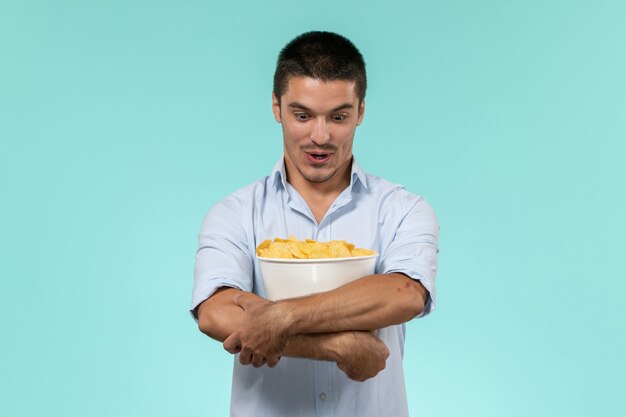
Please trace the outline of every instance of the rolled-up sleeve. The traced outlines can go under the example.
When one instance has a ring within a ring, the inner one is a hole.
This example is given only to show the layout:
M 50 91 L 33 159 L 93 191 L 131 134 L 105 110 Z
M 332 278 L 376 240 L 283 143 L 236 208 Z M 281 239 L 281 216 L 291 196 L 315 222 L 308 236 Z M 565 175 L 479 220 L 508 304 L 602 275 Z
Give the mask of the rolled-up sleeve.
M 386 247 L 382 248 L 380 269 L 381 273 L 402 273 L 420 282 L 428 290 L 428 295 L 424 309 L 418 317 L 423 317 L 435 309 L 436 293 L 435 281 L 438 264 L 438 248 L 439 228 L 437 219 L 432 208 L 423 197 L 413 195 L 401 189 L 396 193 L 386 207 L 383 223 L 387 223 L 385 229 L 392 234 L 389 238 L 389 243 Z
M 226 199 L 219 203 L 209 210 L 204 219 L 198 239 L 194 273 L 194 284 L 192 292 L 192 301 L 190 311 L 193 318 L 197 320 L 195 310 L 197 306 L 212 295 L 221 287 L 230 287 L 248 291 L 252 291 L 253 264 L 251 255 L 246 244 L 247 240 L 246 232 L 242 224 L 243 215 L 241 204 L 235 199 Z

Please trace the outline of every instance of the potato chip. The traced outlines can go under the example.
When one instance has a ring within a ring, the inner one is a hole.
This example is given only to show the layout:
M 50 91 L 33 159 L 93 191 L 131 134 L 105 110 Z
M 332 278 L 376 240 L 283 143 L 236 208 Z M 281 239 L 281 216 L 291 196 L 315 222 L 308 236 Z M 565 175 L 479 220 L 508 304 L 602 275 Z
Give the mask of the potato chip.
M 374 251 L 361 248 L 356 248 L 352 250 L 351 253 L 353 257 L 358 256 L 366 256 L 375 254 L 376 252 Z
M 287 246 L 291 253 L 295 258 L 303 259 L 307 259 L 307 255 L 301 251 L 299 247 L 297 242 L 292 241 L 288 241 L 290 242 L 287 242 Z
M 332 257 L 352 257 L 351 252 L 345 244 L 344 242 L 338 241 L 333 241 L 329 242 L 329 248 L 332 255 Z
M 273 242 L 268 249 L 267 257 L 276 258 L 293 258 L 293 256 L 287 245 L 286 241 L 281 241 L 279 242 Z
M 260 243 L 256 249 L 256 253 L 258 256 L 262 256 L 262 252 L 270 246 L 271 242 L 270 240 L 264 240 L 261 244 Z
M 324 250 L 323 251 L 317 250 L 312 250 L 308 255 L 308 259 L 317 259 L 328 258 L 332 258 L 330 251 Z
M 310 239 L 300 241 L 292 235 L 285 239 L 277 237 L 272 240 L 264 240 L 256 249 L 257 256 L 270 258 L 301 259 L 343 258 L 372 255 L 377 252 L 361 248 L 356 248 L 355 245 L 344 240 L 334 240 L 327 242 L 320 242 Z

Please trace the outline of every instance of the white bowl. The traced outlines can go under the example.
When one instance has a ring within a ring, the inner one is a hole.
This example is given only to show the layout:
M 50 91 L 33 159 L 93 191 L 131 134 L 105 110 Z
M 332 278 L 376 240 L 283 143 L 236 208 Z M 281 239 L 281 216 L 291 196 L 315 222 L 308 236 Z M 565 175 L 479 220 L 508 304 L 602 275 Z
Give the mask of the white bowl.
M 374 274 L 377 254 L 365 256 L 342 258 L 300 259 L 270 258 L 258 257 L 261 275 L 264 283 L 266 297 L 271 301 L 303 296 L 315 293 L 329 291 L 361 277 Z

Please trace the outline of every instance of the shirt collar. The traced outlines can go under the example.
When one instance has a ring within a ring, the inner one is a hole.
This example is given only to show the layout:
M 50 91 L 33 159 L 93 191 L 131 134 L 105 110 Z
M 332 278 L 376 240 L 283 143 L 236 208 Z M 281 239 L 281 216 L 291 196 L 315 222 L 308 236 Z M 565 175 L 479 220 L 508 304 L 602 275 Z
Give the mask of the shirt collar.
M 365 173 L 354 157 L 353 158 L 352 162 L 351 175 L 351 182 L 350 186 L 353 186 L 354 182 L 358 179 L 365 189 L 368 189 L 368 185 L 366 175 Z
M 284 163 L 284 159 L 285 158 L 281 157 L 274 166 L 274 167 L 270 176 L 273 180 L 274 185 L 282 184 L 283 188 L 287 190 L 286 183 L 286 172 Z
M 367 179 L 365 173 L 354 157 L 353 156 L 352 162 L 350 183 L 349 187 L 351 190 L 357 180 L 362 184 L 365 189 L 368 189 Z M 286 181 L 286 173 L 284 161 L 284 157 L 281 157 L 274 166 L 274 167 L 270 176 L 273 179 L 274 185 L 282 184 L 283 188 L 287 190 Z

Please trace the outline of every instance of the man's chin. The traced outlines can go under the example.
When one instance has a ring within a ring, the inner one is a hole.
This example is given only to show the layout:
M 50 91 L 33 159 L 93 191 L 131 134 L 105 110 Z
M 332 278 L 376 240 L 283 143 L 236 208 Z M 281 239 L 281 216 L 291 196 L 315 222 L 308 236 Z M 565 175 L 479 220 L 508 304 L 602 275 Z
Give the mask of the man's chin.
M 326 182 L 332 178 L 332 176 L 330 177 L 305 177 L 305 179 L 309 182 L 319 184 Z
M 304 173 L 303 177 L 308 181 L 314 183 L 323 183 L 331 179 L 335 176 L 336 172 L 337 171 L 333 171 L 331 172 L 322 172 Z

